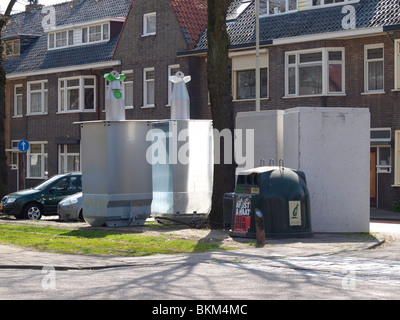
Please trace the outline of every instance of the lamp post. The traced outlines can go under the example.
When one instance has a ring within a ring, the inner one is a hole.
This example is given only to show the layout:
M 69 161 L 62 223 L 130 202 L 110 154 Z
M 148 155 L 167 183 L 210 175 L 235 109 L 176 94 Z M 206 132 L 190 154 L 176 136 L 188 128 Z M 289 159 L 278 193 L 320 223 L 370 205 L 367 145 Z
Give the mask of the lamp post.
M 255 0 L 255 8 L 256 28 L 256 112 L 260 111 L 260 39 L 259 20 L 259 13 L 260 5 L 259 0 Z

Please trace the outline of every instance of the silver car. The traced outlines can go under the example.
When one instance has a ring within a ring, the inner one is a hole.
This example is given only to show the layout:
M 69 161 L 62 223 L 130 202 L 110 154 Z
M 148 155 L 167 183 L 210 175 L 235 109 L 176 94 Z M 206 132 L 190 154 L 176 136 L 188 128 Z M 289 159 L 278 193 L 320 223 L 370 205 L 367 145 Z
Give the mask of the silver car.
M 58 203 L 57 212 L 59 216 L 60 219 L 65 220 L 72 220 L 85 221 L 83 216 L 82 207 L 82 192 L 80 192 L 75 194 L 64 199 Z

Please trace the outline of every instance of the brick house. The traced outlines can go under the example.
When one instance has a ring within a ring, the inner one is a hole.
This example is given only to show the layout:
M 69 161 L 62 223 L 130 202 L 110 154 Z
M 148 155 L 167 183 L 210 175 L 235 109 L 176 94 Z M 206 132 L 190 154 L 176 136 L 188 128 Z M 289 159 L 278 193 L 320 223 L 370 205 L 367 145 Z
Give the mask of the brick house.
M 9 23 L 1 35 L 5 49 L 3 63 L 6 73 L 6 101 L 5 140 L 10 167 L 8 178 L 9 192 L 38 184 L 42 180 L 58 173 L 80 170 L 80 128 L 72 122 L 104 119 L 104 83 L 103 74 L 110 71 L 121 62 L 112 58 L 122 28 L 132 0 L 75 0 L 43 8 L 39 3 L 26 6 L 25 12 L 12 15 Z M 22 138 L 30 142 L 30 149 L 25 153 L 18 152 L 17 145 Z
M 371 207 L 389 208 L 395 200 L 400 199 L 400 43 L 400 4 L 398 0 L 273 0 L 260 0 L 260 40 L 261 110 L 272 110 L 306 106 L 311 107 L 358 107 L 369 108 L 371 116 L 371 170 L 370 175 Z M 231 5 L 227 26 L 231 39 L 232 94 L 234 103 L 234 112 L 255 110 L 255 70 L 256 66 L 255 49 L 255 8 L 254 1 L 236 0 Z M 193 56 L 206 58 L 207 39 L 205 32 L 195 48 L 178 54 L 183 57 Z
M 207 25 L 207 0 L 75 0 L 53 6 L 55 26 L 51 26 L 53 11 L 42 11 L 42 5 L 28 5 L 25 12 L 13 15 L 3 35 L 5 51 L 4 66 L 7 73 L 6 116 L 6 141 L 10 167 L 9 174 L 9 191 L 30 187 L 57 173 L 80 170 L 80 127 L 73 122 L 105 119 L 104 93 L 107 85 L 102 75 L 114 69 L 127 74 L 123 84 L 126 106 L 126 119 L 163 119 L 170 118 L 169 98 L 172 92 L 172 85 L 167 78 L 179 70 L 191 75 L 193 80 L 188 86 L 192 100 L 191 118 L 210 118 L 207 95 L 198 94 L 207 91 L 206 74 L 198 72 L 204 70 L 205 60 L 197 57 L 177 58 L 177 51 L 192 49 Z M 22 139 L 29 140 L 31 147 L 26 154 L 18 152 L 17 143 Z
M 121 60 L 120 71 L 127 75 L 130 82 L 126 97 L 126 119 L 170 119 L 170 112 L 169 99 L 172 92 L 172 84 L 168 79 L 169 75 L 174 75 L 178 71 L 183 71 L 186 75 L 190 74 L 193 80 L 187 84 L 191 100 L 191 118 L 201 118 L 205 116 L 210 117 L 207 101 L 207 96 L 198 93 L 207 91 L 206 74 L 198 72 L 205 69 L 205 59 L 196 57 L 179 58 L 176 52 L 193 49 L 197 41 L 207 25 L 207 0 L 134 0 L 131 7 L 114 55 L 114 59 Z

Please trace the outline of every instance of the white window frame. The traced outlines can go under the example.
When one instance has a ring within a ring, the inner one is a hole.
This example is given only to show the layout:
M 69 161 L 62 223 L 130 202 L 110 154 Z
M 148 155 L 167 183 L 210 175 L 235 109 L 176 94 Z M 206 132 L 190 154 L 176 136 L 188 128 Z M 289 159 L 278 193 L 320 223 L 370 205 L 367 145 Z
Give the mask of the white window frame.
M 63 145 L 58 145 L 58 173 L 62 173 L 75 172 L 80 171 L 81 165 L 81 161 L 80 152 L 69 152 L 67 148 L 71 145 L 65 144 Z M 78 157 L 79 161 L 77 169 L 72 171 L 68 171 L 68 157 Z
M 364 47 L 364 94 L 379 93 L 377 94 L 384 93 L 386 92 L 384 90 L 385 86 L 385 73 L 384 66 L 385 68 L 384 53 L 384 46 L 383 42 L 378 44 L 374 44 L 366 45 Z M 372 62 L 379 62 L 377 61 L 382 61 L 383 83 L 383 88 L 381 89 L 377 89 L 375 90 L 369 89 L 369 81 L 368 77 L 369 71 L 369 63 Z M 382 48 L 383 53 L 382 58 L 376 59 L 368 59 L 368 50 L 371 49 L 379 49 L 377 48 Z
M 153 67 L 149 68 L 144 68 L 143 71 L 143 104 L 142 108 L 150 108 L 155 107 L 155 68 Z M 148 103 L 147 99 L 148 93 L 148 83 L 151 83 L 149 82 L 153 82 L 153 103 Z M 147 79 L 147 72 L 153 72 L 154 76 L 153 79 Z
M 143 32 L 142 36 L 148 36 L 155 35 L 156 33 L 157 23 L 156 12 L 152 12 L 143 15 Z M 155 19 L 154 22 L 155 26 L 154 27 L 154 31 L 151 31 L 151 33 L 148 29 L 148 20 L 153 18 Z
M 285 11 L 283 12 L 276 12 L 270 13 L 270 0 L 266 0 L 265 4 L 261 3 L 260 4 L 260 16 L 275 15 L 286 14 L 296 12 L 298 11 L 299 2 L 300 1 L 296 0 L 296 9 L 290 9 L 290 1 L 292 0 L 280 0 L 286 2 L 285 5 Z M 261 6 L 261 5 L 265 5 L 264 10 L 263 9 Z M 265 9 L 266 11 L 266 12 L 264 11 Z
M 173 76 L 177 73 L 173 73 L 173 70 L 176 69 L 180 70 L 180 66 L 179 64 L 175 64 L 173 65 L 169 65 L 168 68 L 168 75 L 167 79 L 168 83 L 168 102 L 166 106 L 169 107 L 171 106 L 171 99 L 172 95 L 173 87 L 174 84 L 170 81 L 169 82 L 169 77 L 172 76 Z
M 19 159 L 18 155 L 20 152 L 18 148 L 18 142 L 21 140 L 12 140 L 11 143 L 11 149 L 8 149 L 5 151 L 10 152 L 10 159 L 9 157 L 10 169 L 12 170 L 16 170 L 18 169 Z
M 377 173 L 391 173 L 392 154 L 392 149 L 390 145 L 380 145 L 376 146 L 372 145 L 371 147 L 373 147 L 377 149 L 377 153 L 376 158 L 377 156 L 377 162 L 376 167 Z M 385 164 L 383 164 L 379 163 L 380 159 L 380 154 L 383 148 L 389 148 L 390 155 L 389 158 L 389 163 Z
M 108 23 L 104 23 L 102 24 L 98 24 L 85 27 L 84 26 L 81 30 L 82 40 L 82 44 L 89 44 L 103 42 L 110 40 L 110 24 Z M 84 39 L 83 34 L 86 33 L 86 39 L 84 42 Z M 99 35 L 99 37 L 92 38 L 96 35 Z M 99 30 L 95 30 L 99 28 L 101 29 Z
M 400 39 L 397 39 L 396 38 L 394 47 L 395 51 L 395 83 L 394 90 L 400 90 Z
M 76 77 L 58 78 L 58 110 L 57 114 L 69 113 L 84 112 L 96 112 L 97 99 L 96 90 L 97 85 L 95 76 L 80 76 Z M 68 91 L 77 89 L 79 90 L 79 104 L 78 109 L 67 110 L 68 96 Z M 85 101 L 85 89 L 93 89 L 93 108 L 88 108 L 84 105 Z M 79 85 L 73 86 L 68 86 L 68 81 L 72 80 L 79 80 Z M 93 79 L 93 85 L 85 85 L 85 79 Z
M 48 112 L 48 80 L 41 80 L 37 81 L 33 81 L 27 82 L 27 115 L 40 115 L 47 114 Z M 40 111 L 37 111 L 33 112 L 32 110 L 31 101 L 32 103 L 31 94 L 40 92 L 41 96 L 40 107 Z M 42 89 L 38 90 L 31 90 L 31 85 L 36 85 L 34 84 L 40 84 Z M 46 87 L 47 84 L 47 89 Z
M 106 42 L 110 40 L 110 22 L 100 23 L 89 25 L 79 28 L 75 27 L 75 28 L 56 31 L 48 33 L 48 50 L 55 50 L 64 48 L 68 47 L 72 47 L 84 45 L 89 45 L 95 43 Z M 59 39 L 57 44 L 57 36 Z M 94 38 L 95 35 L 99 35 L 97 36 Z M 86 39 L 84 42 L 84 37 Z M 96 29 L 100 28 L 100 30 Z
M 285 98 L 300 97 L 330 96 L 344 96 L 346 91 L 345 86 L 345 47 L 328 47 L 326 48 L 319 48 L 304 50 L 285 52 Z M 321 65 L 322 71 L 322 88 L 321 93 L 300 95 L 300 77 L 299 68 L 305 66 L 317 66 Z M 338 92 L 331 92 L 329 89 L 329 64 L 342 64 L 342 91 Z M 312 53 L 322 53 L 321 61 L 305 62 L 304 63 L 300 62 L 300 56 L 303 54 L 309 54 Z M 289 94 L 289 68 L 295 68 L 295 94 Z M 342 52 L 342 60 L 329 60 L 329 52 L 334 52 L 338 51 Z M 289 63 L 289 56 L 295 55 L 295 63 Z
M 21 84 L 17 84 L 15 85 L 14 86 L 14 108 L 13 117 L 15 118 L 24 116 L 23 115 L 23 85 Z M 20 97 L 20 108 L 18 108 L 18 101 Z M 21 89 L 21 93 L 17 93 L 17 89 Z M 18 113 L 18 109 L 20 109 L 20 113 Z
M 400 130 L 395 130 L 395 139 L 394 156 L 394 183 L 392 186 L 396 187 L 400 187 Z
M 27 152 L 27 178 L 34 179 L 43 179 L 47 178 L 48 173 L 46 170 L 48 166 L 48 154 L 45 147 L 45 146 L 49 145 L 47 141 L 32 141 L 34 142 L 30 142 L 30 147 Z M 37 155 L 41 157 L 41 172 L 40 176 L 31 176 L 31 160 L 33 159 L 30 157 L 34 155 Z M 32 154 L 31 149 L 32 151 L 32 146 L 36 144 L 40 144 L 41 146 L 41 152 Z
M 125 109 L 132 109 L 134 108 L 133 103 L 133 92 L 132 93 L 132 104 L 127 104 L 126 98 L 127 96 L 127 86 L 131 87 L 130 89 L 133 91 L 133 74 L 133 70 L 123 70 L 121 73 L 126 75 L 126 77 L 123 81 L 122 84 L 123 94 L 125 98 Z M 132 76 L 132 80 L 128 80 L 128 75 Z

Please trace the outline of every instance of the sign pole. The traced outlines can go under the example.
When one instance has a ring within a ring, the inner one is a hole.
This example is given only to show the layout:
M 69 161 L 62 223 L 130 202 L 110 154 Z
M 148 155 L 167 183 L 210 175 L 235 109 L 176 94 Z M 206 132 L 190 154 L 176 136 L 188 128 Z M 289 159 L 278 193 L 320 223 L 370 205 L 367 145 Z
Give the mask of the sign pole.
M 259 16 L 260 0 L 256 0 L 255 3 L 256 26 L 256 111 L 259 112 L 260 110 L 260 58 L 260 35 L 259 20 Z

